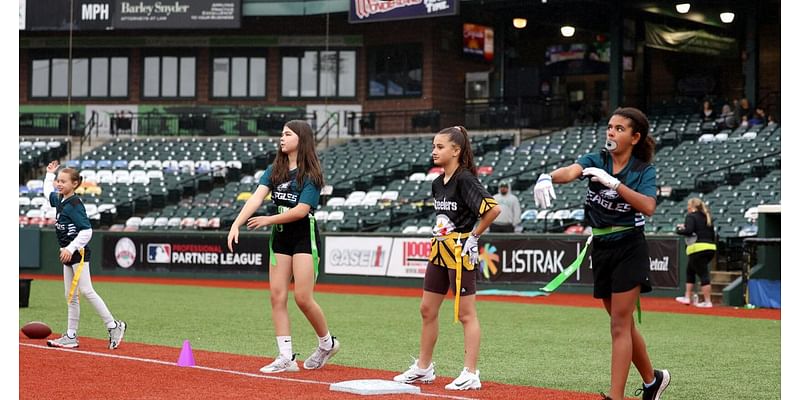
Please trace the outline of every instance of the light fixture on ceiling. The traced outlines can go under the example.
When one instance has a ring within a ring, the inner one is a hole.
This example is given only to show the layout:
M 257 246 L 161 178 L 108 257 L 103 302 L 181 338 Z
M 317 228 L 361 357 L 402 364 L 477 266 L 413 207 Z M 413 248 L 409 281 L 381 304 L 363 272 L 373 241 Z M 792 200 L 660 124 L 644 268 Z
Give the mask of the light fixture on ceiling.
M 721 13 L 720 14 L 720 18 L 723 23 L 732 23 L 736 15 L 732 12 L 723 12 Z
M 691 7 L 691 3 L 680 3 L 675 5 L 677 12 L 684 14 L 688 13 Z
M 526 18 L 514 18 L 512 22 L 514 27 L 518 29 L 522 29 L 526 27 L 528 22 Z
M 575 31 L 575 27 L 567 25 L 565 25 L 560 28 L 560 29 L 562 36 L 567 37 L 571 37 L 574 35 Z

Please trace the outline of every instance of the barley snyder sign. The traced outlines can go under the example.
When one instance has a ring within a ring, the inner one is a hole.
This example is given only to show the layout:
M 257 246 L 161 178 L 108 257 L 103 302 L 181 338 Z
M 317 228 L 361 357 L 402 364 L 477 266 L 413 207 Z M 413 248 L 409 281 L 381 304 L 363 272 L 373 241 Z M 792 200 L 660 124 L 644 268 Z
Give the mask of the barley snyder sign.
M 173 235 L 131 235 L 107 233 L 103 240 L 103 269 L 115 269 L 119 268 L 152 272 L 201 272 L 224 273 L 244 273 L 265 272 L 269 261 L 268 241 L 262 236 L 241 236 L 234 252 L 228 252 L 225 236 Z
M 205 28 L 239 28 L 241 20 L 241 9 L 240 0 L 117 0 L 114 17 L 114 28 L 121 29 L 157 28 L 168 29 Z
M 349 23 L 356 23 L 399 20 L 444 16 L 458 15 L 458 0 L 393 0 L 389 1 L 383 0 L 350 0 Z
M 28 30 L 70 30 L 70 20 L 73 30 L 142 29 L 233 28 L 239 28 L 241 21 L 241 0 L 74 0 L 72 12 L 70 17 L 70 2 L 63 0 L 38 0 L 27 2 L 26 14 L 20 16 L 20 26 Z
M 409 238 L 341 237 L 327 236 L 326 242 L 325 272 L 329 274 L 349 274 L 423 278 L 431 248 L 430 238 L 420 237 Z M 549 282 L 574 260 L 581 249 L 586 237 L 578 237 L 574 240 L 545 239 L 492 240 L 488 238 L 481 241 L 481 261 L 479 267 L 479 277 L 481 281 L 514 283 Z M 654 287 L 669 288 L 678 288 L 679 256 L 678 241 L 666 239 L 648 239 L 650 258 L 650 277 Z M 592 286 L 593 282 L 591 267 L 591 257 L 587 257 L 580 269 L 565 282 L 567 283 Z

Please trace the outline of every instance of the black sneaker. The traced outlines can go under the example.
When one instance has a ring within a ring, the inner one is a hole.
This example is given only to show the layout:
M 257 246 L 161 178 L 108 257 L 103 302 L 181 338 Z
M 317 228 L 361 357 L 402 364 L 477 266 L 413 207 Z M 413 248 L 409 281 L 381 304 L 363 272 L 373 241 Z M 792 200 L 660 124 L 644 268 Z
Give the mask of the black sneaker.
M 643 384 L 641 389 L 637 389 L 635 393 L 637 396 L 641 394 L 643 400 L 659 400 L 670 382 L 670 375 L 668 370 L 654 370 L 656 382 L 647 389 Z

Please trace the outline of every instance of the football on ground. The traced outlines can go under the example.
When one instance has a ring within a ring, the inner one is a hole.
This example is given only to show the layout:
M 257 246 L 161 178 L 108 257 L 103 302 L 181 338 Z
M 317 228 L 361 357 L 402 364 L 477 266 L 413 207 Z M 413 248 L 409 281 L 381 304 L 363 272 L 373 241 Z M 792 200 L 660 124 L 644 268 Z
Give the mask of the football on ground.
M 50 327 L 46 324 L 42 322 L 38 321 L 32 321 L 24 325 L 21 329 L 22 333 L 29 338 L 34 339 L 42 339 L 48 337 L 52 332 Z

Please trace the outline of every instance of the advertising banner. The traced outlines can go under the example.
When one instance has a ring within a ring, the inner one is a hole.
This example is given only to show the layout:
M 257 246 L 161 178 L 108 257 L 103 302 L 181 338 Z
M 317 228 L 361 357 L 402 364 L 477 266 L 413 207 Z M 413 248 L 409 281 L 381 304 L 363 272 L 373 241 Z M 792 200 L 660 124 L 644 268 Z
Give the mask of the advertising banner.
M 383 0 L 350 0 L 349 23 L 356 23 L 399 20 L 431 17 L 448 16 L 457 15 L 458 11 L 458 0 L 393 0 L 389 1 Z
M 424 278 L 427 265 L 431 250 L 431 241 L 430 237 L 419 237 L 417 238 L 395 238 L 392 247 L 391 255 L 389 261 L 387 275 L 394 277 L 401 277 Z
M 326 274 L 364 275 L 369 276 L 386 276 L 389 257 L 391 251 L 393 238 L 387 237 L 357 237 L 325 236 L 325 258 L 324 266 Z
M 31 30 L 49 30 L 64 31 L 69 30 L 71 24 L 73 30 L 151 29 L 190 29 L 239 28 L 241 24 L 241 0 L 74 0 L 71 16 L 69 1 L 59 0 L 38 0 L 20 3 L 20 29 Z
M 241 23 L 241 0 L 117 0 L 114 16 L 114 29 L 138 29 L 143 28 L 154 29 L 226 28 L 239 28 Z
M 707 55 L 715 57 L 725 57 L 732 58 L 738 56 L 738 44 L 735 38 L 716 35 L 702 30 L 690 30 L 682 29 L 680 30 L 664 25 L 645 22 L 645 40 L 648 47 L 656 48 L 664 50 Z
M 493 28 L 481 25 L 465 23 L 463 26 L 463 54 L 477 57 L 490 62 L 494 59 L 494 37 Z
M 491 282 L 528 283 L 534 282 L 547 283 L 559 274 L 576 259 L 585 241 L 585 237 L 576 237 L 577 240 L 545 239 L 490 240 L 480 243 L 481 251 L 478 279 Z M 677 240 L 659 239 L 648 239 L 650 277 L 653 287 L 664 288 L 678 288 L 679 257 Z M 592 261 L 590 256 L 585 259 L 583 265 L 564 283 L 593 286 L 593 278 L 591 270 Z
M 228 252 L 225 235 L 188 235 L 184 236 L 148 235 L 130 235 L 109 232 L 103 238 L 103 269 L 115 270 L 119 268 L 152 272 L 199 272 L 222 273 L 247 273 L 266 272 L 269 261 L 268 237 L 260 236 L 241 236 L 234 252 Z

